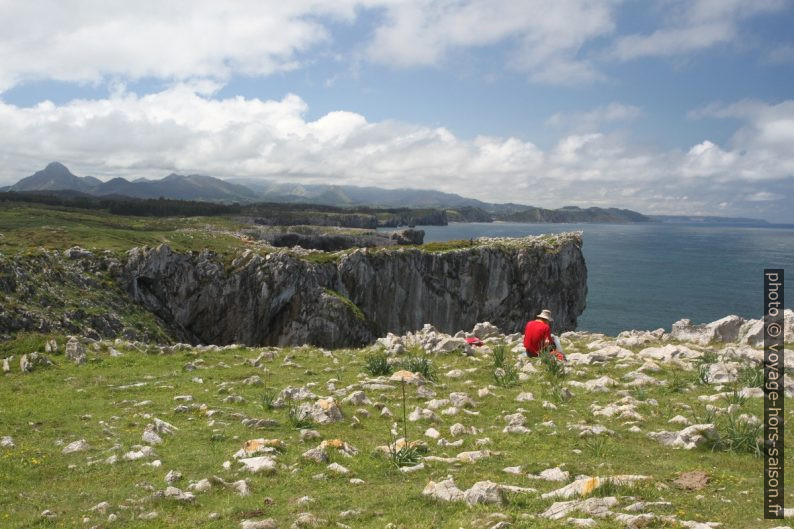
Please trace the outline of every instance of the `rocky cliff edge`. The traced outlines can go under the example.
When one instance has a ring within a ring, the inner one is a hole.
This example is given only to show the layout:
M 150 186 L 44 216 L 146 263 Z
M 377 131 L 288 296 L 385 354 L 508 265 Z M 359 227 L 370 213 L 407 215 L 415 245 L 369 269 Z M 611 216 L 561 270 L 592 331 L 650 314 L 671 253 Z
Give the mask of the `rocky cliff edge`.
M 362 249 L 334 254 L 322 254 L 321 259 L 310 259 L 285 250 L 262 255 L 247 250 L 228 264 L 212 252 L 176 253 L 167 246 L 130 249 L 118 277 L 132 298 L 192 342 L 216 344 L 291 345 L 308 343 L 329 348 L 367 344 L 388 333 L 405 333 L 429 323 L 447 334 L 470 328 L 479 321 L 491 321 L 505 332 L 515 332 L 543 308 L 552 309 L 555 331 L 573 330 L 585 306 L 587 270 L 581 250 L 582 232 L 511 239 L 480 238 L 463 245 L 436 246 L 434 251 L 416 248 L 384 249 Z

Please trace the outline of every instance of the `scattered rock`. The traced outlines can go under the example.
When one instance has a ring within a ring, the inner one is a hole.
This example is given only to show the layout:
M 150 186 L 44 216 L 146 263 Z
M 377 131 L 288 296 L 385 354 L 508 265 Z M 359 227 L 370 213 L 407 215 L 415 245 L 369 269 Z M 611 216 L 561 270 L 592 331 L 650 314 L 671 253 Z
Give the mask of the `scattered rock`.
M 174 500 L 179 502 L 190 503 L 195 502 L 195 496 L 190 492 L 182 491 L 181 489 L 171 486 L 170 486 L 165 489 L 164 494 L 165 498 Z
M 276 472 L 277 465 L 275 460 L 267 456 L 260 456 L 258 457 L 240 459 L 239 462 L 243 464 L 246 470 L 253 473 L 259 473 L 261 472 L 269 474 Z
M 65 351 L 66 357 L 78 365 L 83 365 L 86 361 L 86 353 L 85 348 L 81 341 L 75 337 L 70 337 L 66 344 Z
M 333 398 L 318 399 L 314 404 L 302 404 L 298 410 L 298 418 L 302 420 L 308 418 L 319 424 L 327 424 L 342 421 L 344 417 L 341 410 L 336 402 Z
M 85 439 L 80 439 L 80 440 L 72 442 L 62 449 L 62 454 L 69 454 L 73 453 L 86 451 L 90 449 L 90 445 L 86 441 Z
M 462 501 L 464 498 L 464 492 L 459 489 L 455 484 L 453 478 L 448 478 L 439 482 L 430 481 L 423 490 L 422 495 L 427 496 L 440 501 L 452 502 L 453 501 Z
M 594 516 L 601 517 L 611 514 L 610 509 L 619 503 L 615 497 L 607 497 L 601 498 L 596 497 L 583 500 L 574 500 L 562 502 L 556 502 L 539 516 L 554 520 L 559 520 L 566 516 L 573 511 L 577 511 Z
M 278 526 L 276 522 L 273 518 L 270 518 L 262 520 L 243 520 L 240 524 L 240 529 L 277 529 Z
M 674 448 L 681 448 L 689 451 L 710 441 L 715 441 L 719 439 L 719 434 L 713 424 L 697 424 L 688 427 L 678 432 L 664 431 L 647 433 L 648 437 L 652 438 L 665 445 Z
M 470 505 L 481 504 L 502 504 L 504 501 L 504 495 L 501 485 L 489 481 L 482 481 L 476 483 L 470 488 L 464 492 L 463 498 L 466 503 Z
M 37 352 L 33 352 L 22 356 L 20 359 L 20 370 L 23 372 L 28 373 L 40 367 L 46 367 L 52 365 L 52 362 L 44 355 Z
M 543 499 L 552 498 L 561 498 L 565 499 L 577 496 L 586 496 L 605 483 L 610 482 L 617 485 L 621 485 L 633 483 L 638 481 L 647 480 L 648 476 L 636 475 L 619 475 L 605 478 L 595 477 L 583 477 L 559 489 L 546 493 L 541 496 Z

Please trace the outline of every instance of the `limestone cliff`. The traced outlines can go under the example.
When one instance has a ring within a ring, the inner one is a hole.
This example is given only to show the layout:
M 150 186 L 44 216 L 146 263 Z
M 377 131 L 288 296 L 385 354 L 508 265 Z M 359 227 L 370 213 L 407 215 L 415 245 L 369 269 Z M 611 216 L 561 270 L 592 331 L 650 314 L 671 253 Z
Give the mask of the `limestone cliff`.
M 213 253 L 178 254 L 166 246 L 130 250 L 119 277 L 132 298 L 195 342 L 222 344 L 234 343 L 279 345 L 308 343 L 330 347 L 350 346 L 368 343 L 388 332 L 403 333 L 430 323 L 445 333 L 471 328 L 476 322 L 491 321 L 507 333 L 520 330 L 524 322 L 545 307 L 553 310 L 555 331 L 573 330 L 586 302 L 586 268 L 581 249 L 581 232 L 516 239 L 478 239 L 468 246 L 431 252 L 413 248 L 389 249 L 360 249 L 316 262 L 281 251 L 262 256 L 248 250 L 227 266 Z

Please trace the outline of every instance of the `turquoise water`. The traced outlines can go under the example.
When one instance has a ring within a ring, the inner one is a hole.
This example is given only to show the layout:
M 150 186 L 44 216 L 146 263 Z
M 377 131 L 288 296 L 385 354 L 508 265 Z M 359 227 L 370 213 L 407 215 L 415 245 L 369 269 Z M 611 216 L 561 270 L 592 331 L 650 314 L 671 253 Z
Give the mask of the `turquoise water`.
M 504 223 L 460 223 L 447 226 L 422 226 L 426 242 L 465 239 L 482 236 L 520 237 L 533 234 L 584 231 L 583 250 L 588 270 L 587 308 L 579 319 L 578 329 L 613 334 L 628 329 L 670 329 L 671 324 L 681 318 L 689 318 L 697 323 L 709 322 L 729 314 L 758 319 L 763 313 L 763 268 L 784 268 L 788 274 L 784 285 L 788 293 L 787 307 L 794 307 L 794 228 L 758 228 L 662 224 L 530 224 Z

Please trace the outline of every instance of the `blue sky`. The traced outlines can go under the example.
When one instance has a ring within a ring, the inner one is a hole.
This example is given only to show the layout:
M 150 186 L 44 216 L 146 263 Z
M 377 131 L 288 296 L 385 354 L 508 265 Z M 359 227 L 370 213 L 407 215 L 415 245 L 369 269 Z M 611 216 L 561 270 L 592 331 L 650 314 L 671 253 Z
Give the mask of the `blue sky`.
M 0 2 L 0 184 L 11 183 L 55 159 L 64 162 L 76 173 L 100 177 L 158 177 L 173 172 L 200 172 L 212 176 L 439 189 L 492 201 L 513 201 L 551 207 L 571 204 L 626 207 L 649 213 L 740 215 L 794 223 L 794 103 L 794 4 L 788 0 L 699 0 L 417 1 L 341 0 L 335 3 L 300 0 L 292 2 L 192 2 L 189 12 L 170 2 Z

